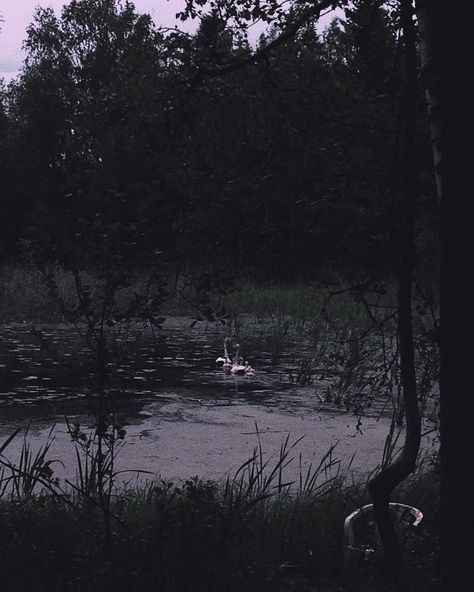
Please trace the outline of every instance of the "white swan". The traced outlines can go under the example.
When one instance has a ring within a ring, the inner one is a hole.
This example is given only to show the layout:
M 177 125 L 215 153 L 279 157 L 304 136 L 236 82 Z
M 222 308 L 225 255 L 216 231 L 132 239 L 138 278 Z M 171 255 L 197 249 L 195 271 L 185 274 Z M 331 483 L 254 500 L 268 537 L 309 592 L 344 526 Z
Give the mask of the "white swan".
M 255 371 L 252 366 L 251 367 L 248 361 L 246 361 L 245 364 L 245 375 L 249 377 L 251 377 L 255 376 Z
M 231 365 L 231 360 L 228 354 L 227 345 L 230 341 L 230 338 L 226 337 L 224 340 L 224 356 L 219 356 L 215 361 L 216 364 L 220 365 L 224 365 L 226 363 L 230 363 Z
M 230 343 L 231 339 L 227 336 L 224 340 L 224 356 L 221 356 L 216 359 L 216 364 L 222 367 L 225 372 L 230 372 L 230 371 L 232 367 L 232 361 L 228 353 L 227 345 Z
M 235 375 L 255 376 L 255 372 L 254 370 L 247 361 L 244 364 L 242 358 L 239 358 L 239 353 L 240 345 L 236 344 L 234 347 L 235 351 L 235 355 L 234 360 L 230 369 L 230 372 Z

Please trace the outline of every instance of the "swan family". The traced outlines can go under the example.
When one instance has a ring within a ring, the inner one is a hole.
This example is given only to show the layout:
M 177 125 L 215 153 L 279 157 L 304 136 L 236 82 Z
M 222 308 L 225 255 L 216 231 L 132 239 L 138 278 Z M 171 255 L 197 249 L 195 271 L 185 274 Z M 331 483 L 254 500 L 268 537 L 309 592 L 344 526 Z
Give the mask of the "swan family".
M 234 352 L 233 358 L 230 357 L 228 349 L 231 342 L 231 338 L 227 337 L 224 340 L 224 356 L 219 356 L 216 360 L 216 364 L 223 368 L 224 372 L 236 375 L 254 376 L 256 374 L 254 370 L 247 361 L 244 362 L 243 358 L 239 356 L 240 346 L 238 343 L 233 346 Z

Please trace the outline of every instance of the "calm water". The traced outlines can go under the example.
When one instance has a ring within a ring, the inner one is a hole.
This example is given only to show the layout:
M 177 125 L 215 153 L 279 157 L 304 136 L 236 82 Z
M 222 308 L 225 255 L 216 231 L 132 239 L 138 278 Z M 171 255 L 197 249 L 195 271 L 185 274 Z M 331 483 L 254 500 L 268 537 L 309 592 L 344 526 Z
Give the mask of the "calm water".
M 173 318 L 166 321 L 161 331 L 142 330 L 138 327 L 115 334 L 109 368 L 109 388 L 116 412 L 128 432 L 118 459 L 118 468 L 125 470 L 148 470 L 154 475 L 179 479 L 194 476 L 220 477 L 235 470 L 250 456 L 255 445 L 260 441 L 270 465 L 288 435 L 291 443 L 304 436 L 292 453 L 294 460 L 286 470 L 292 478 L 318 462 L 331 446 L 336 445 L 334 456 L 341 460 L 340 469 L 368 473 L 379 464 L 390 422 L 379 405 L 372 408 L 371 415 L 361 419 L 342 410 L 333 408 L 323 402 L 330 378 L 316 379 L 311 386 L 301 388 L 292 382 L 300 361 L 310 350 L 305 338 L 296 334 L 286 336 L 281 354 L 276 358 L 269 353 L 268 327 L 256 324 L 248 325 L 240 342 L 245 356 L 256 370 L 254 378 L 227 376 L 213 362 L 221 354 L 225 327 L 200 323 L 191 329 L 189 319 Z M 0 442 L 17 427 L 31 422 L 29 437 L 33 448 L 44 442 L 51 427 L 55 426 L 50 457 L 61 460 L 56 466 L 57 476 L 71 478 L 75 472 L 74 449 L 66 430 L 64 417 L 92 429 L 91 409 L 94 378 L 89 349 L 74 329 L 65 325 L 45 325 L 33 327 L 17 324 L 0 327 Z M 4 453 L 14 459 L 21 446 L 21 437 Z

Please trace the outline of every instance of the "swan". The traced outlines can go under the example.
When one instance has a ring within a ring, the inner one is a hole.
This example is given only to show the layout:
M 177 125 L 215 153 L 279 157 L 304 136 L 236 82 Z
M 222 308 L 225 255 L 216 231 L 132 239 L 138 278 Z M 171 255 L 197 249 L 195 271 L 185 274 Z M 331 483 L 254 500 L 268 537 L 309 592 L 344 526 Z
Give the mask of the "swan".
M 247 376 L 251 377 L 255 376 L 255 372 L 252 366 L 251 367 L 248 361 L 246 361 L 245 364 L 245 376 Z
M 234 347 L 235 351 L 235 355 L 234 360 L 231 367 L 230 372 L 235 375 L 239 375 L 254 376 L 255 372 L 254 370 L 246 360 L 244 363 L 242 358 L 239 358 L 239 353 L 240 345 L 236 344 Z
M 228 354 L 227 345 L 230 341 L 230 338 L 226 337 L 224 340 L 224 356 L 219 356 L 215 361 L 215 363 L 219 365 L 223 365 L 227 363 L 231 364 L 232 363 L 230 358 Z
M 216 364 L 221 366 L 225 372 L 230 372 L 232 367 L 232 361 L 229 356 L 227 347 L 231 340 L 228 336 L 224 340 L 224 356 L 220 356 L 215 360 Z

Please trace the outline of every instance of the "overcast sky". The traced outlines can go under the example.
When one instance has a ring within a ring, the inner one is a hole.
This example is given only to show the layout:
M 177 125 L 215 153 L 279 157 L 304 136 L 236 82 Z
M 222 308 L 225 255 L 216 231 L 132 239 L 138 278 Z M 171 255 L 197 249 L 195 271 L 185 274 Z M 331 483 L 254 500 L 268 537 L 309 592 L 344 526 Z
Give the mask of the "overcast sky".
M 32 21 L 36 6 L 53 7 L 58 16 L 62 6 L 68 2 L 64 0 L 0 0 L 0 14 L 5 22 L 1 23 L 0 42 L 0 76 L 9 81 L 17 75 L 25 55 L 21 46 L 26 36 L 26 28 Z M 133 0 L 137 13 L 149 13 L 157 26 L 166 26 L 173 27 L 176 23 L 174 15 L 182 9 L 185 0 Z M 192 23 L 179 23 L 180 28 L 188 30 L 193 28 Z M 327 24 L 331 18 L 329 15 L 321 21 Z

